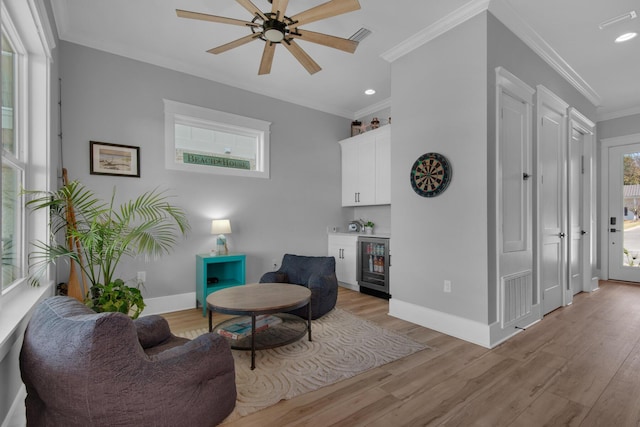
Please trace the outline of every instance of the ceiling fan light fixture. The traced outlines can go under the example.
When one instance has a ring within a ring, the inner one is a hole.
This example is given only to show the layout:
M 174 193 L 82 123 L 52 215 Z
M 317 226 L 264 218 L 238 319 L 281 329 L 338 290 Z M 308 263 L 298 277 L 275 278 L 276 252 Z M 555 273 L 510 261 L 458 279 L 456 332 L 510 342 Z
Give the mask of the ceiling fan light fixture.
M 615 39 L 616 44 L 617 43 L 620 43 L 631 40 L 631 39 L 635 38 L 638 34 L 634 32 L 630 32 L 621 35 Z
M 272 19 L 265 22 L 263 26 L 263 34 L 266 39 L 267 40 L 274 43 L 279 43 L 284 39 L 285 35 L 286 26 L 283 22 Z

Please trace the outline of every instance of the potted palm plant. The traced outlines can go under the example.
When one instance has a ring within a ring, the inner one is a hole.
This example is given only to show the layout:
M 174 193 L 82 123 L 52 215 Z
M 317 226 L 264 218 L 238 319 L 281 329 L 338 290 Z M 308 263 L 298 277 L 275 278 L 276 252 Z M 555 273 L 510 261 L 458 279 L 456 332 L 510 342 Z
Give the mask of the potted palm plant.
M 170 252 L 178 238 L 190 229 L 184 210 L 168 203 L 169 195 L 157 189 L 145 192 L 136 198 L 116 207 L 115 200 L 115 187 L 110 201 L 105 202 L 77 181 L 72 181 L 56 191 L 24 191 L 29 199 L 25 205 L 31 210 L 48 209 L 50 213 L 50 229 L 52 234 L 48 242 L 38 241 L 34 243 L 35 250 L 29 254 L 32 284 L 37 285 L 38 279 L 49 265 L 63 259 L 77 264 L 90 283 L 90 288 L 85 295 L 85 303 L 96 311 L 119 311 L 136 318 L 145 306 L 138 286 L 131 287 L 116 277 L 118 264 L 125 257 L 134 258 L 140 255 L 155 258 Z M 55 237 L 60 233 L 64 233 L 64 244 Z

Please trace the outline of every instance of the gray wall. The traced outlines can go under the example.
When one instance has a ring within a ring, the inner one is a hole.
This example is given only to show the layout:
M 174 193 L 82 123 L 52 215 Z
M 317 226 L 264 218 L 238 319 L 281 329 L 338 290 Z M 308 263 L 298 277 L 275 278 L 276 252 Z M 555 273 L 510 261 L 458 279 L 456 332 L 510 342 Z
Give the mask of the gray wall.
M 195 254 L 209 251 L 214 246 L 214 237 L 210 233 L 210 219 L 223 216 L 231 220 L 233 233 L 229 237 L 230 250 L 247 254 L 247 281 L 255 281 L 287 252 L 312 255 L 327 255 L 327 226 L 347 224 L 341 207 L 340 166 L 340 150 L 337 141 L 350 135 L 350 120 L 287 103 L 213 82 L 67 42 L 61 42 L 61 61 L 64 165 L 69 171 L 70 179 L 79 179 L 88 187 L 108 198 L 116 186 L 119 200 L 126 200 L 157 186 L 170 189 L 176 196 L 174 202 L 187 210 L 192 229 L 190 235 L 170 255 L 158 261 L 145 262 L 141 260 L 123 263 L 120 274 L 123 279 L 133 279 L 138 271 L 147 271 L 146 297 L 156 297 L 193 292 L 195 288 Z M 220 176 L 165 170 L 164 165 L 164 127 L 163 98 L 246 116 L 271 122 L 271 179 Z M 141 147 L 141 178 L 96 176 L 89 174 L 89 144 L 91 140 Z
M 486 143 L 487 128 L 486 61 L 486 18 L 477 16 L 392 63 L 393 118 L 392 137 L 392 176 L 391 189 L 393 197 L 391 212 L 393 263 L 391 270 L 391 292 L 394 299 L 485 323 L 487 319 L 487 174 Z M 414 193 L 409 181 L 410 169 L 417 158 L 426 152 L 438 152 L 448 157 L 453 169 L 453 177 L 448 189 L 436 198 L 423 198 Z M 452 281 L 452 293 L 443 293 L 444 279 Z
M 502 66 L 534 88 L 541 83 L 595 122 L 596 108 L 490 13 L 484 12 L 392 63 L 393 120 L 392 137 L 392 195 L 391 218 L 394 260 L 391 277 L 392 298 L 488 325 L 496 321 L 497 281 L 495 267 L 495 208 L 495 67 Z M 448 157 L 453 167 L 453 179 L 446 193 L 431 199 L 421 198 L 414 193 L 409 184 L 409 170 L 417 157 L 432 150 Z M 443 293 L 443 280 L 452 280 L 452 293 Z
M 601 121 L 597 123 L 598 133 L 598 138 L 603 139 L 640 133 L 640 114 L 636 114 L 628 116 L 612 119 Z

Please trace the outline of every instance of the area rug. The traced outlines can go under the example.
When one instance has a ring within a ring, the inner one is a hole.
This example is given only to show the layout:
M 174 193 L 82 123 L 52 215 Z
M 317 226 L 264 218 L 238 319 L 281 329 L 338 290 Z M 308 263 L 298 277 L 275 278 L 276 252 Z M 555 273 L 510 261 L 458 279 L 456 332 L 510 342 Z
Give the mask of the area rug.
M 252 371 L 250 367 L 250 351 L 232 350 L 235 361 L 237 394 L 236 408 L 227 421 L 247 415 L 272 405 L 283 399 L 287 400 L 300 395 L 357 375 L 367 370 L 380 366 L 429 347 L 392 331 L 387 330 L 343 310 L 337 308 L 321 318 L 312 322 L 312 343 L 305 337 L 294 343 L 281 347 L 256 352 L 256 369 Z M 178 334 L 191 339 L 209 331 L 203 328 Z

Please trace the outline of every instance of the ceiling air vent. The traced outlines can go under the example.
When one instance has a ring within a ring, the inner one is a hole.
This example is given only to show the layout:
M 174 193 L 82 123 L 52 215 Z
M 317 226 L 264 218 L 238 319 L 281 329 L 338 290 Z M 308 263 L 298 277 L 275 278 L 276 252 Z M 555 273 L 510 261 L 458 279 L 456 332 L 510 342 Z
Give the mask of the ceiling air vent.
M 372 33 L 373 32 L 365 28 L 361 28 L 348 39 L 359 43 Z

